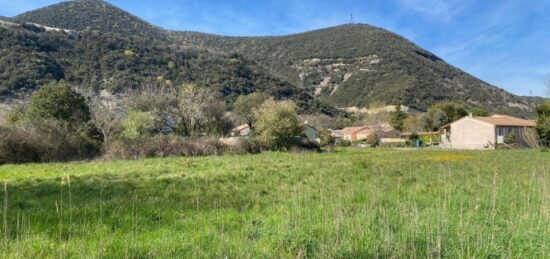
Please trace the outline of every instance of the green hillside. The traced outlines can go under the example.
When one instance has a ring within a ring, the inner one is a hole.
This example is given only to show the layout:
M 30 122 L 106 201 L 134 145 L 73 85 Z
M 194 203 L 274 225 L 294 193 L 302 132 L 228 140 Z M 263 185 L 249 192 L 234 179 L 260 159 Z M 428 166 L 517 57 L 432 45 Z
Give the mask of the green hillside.
M 117 37 L 128 38 L 123 40 L 145 44 L 141 54 L 149 58 L 140 60 L 146 65 L 128 67 L 128 63 L 117 67 L 126 83 L 132 85 L 139 84 L 141 76 L 166 76 L 170 80 L 185 81 L 173 73 L 161 72 L 156 68 L 143 72 L 142 68 L 156 67 L 168 59 L 159 57 L 171 56 L 184 46 L 194 49 L 209 50 L 207 55 L 236 56 L 245 60 L 251 70 L 264 71 L 267 77 L 277 81 L 301 95 L 306 94 L 327 105 L 338 107 L 367 107 L 373 103 L 402 104 L 420 110 L 425 110 L 434 103 L 447 100 L 463 102 L 470 108 L 482 108 L 490 111 L 525 116 L 532 115 L 534 105 L 542 99 L 516 96 L 480 80 L 448 64 L 440 58 L 398 35 L 369 25 L 351 24 L 286 36 L 270 37 L 226 37 L 194 32 L 173 32 L 158 28 L 108 3 L 98 0 L 81 0 L 60 3 L 18 15 L 12 20 L 21 23 L 30 22 L 52 27 L 80 31 L 83 35 L 95 33 Z M 31 59 L 22 65 L 40 71 L 49 70 L 58 65 L 62 67 L 67 63 L 80 63 L 79 59 L 105 60 L 104 53 L 92 53 L 100 57 L 82 56 L 77 52 L 68 54 L 55 48 L 49 51 L 48 57 Z M 179 66 L 179 72 L 204 81 L 216 81 L 217 69 L 223 69 L 228 65 L 210 57 L 209 66 L 201 66 L 198 72 L 190 66 Z M 271 87 L 278 84 L 261 85 L 259 81 L 249 82 L 222 86 L 247 89 Z M 98 75 L 93 68 L 91 74 L 79 76 L 94 78 L 103 85 L 113 80 L 110 72 Z M 38 76 L 20 79 L 37 83 L 64 76 L 60 74 L 46 72 L 44 77 Z M 18 52 L 12 46 L 5 45 L 3 51 Z M 294 96 L 288 89 L 276 90 Z M 215 79 L 205 78 L 205 74 L 212 74 Z M 52 55 L 57 56 L 54 62 L 48 59 Z M 22 86 L 5 86 L 1 87 L 22 88 Z M 31 37 L 20 41 L 34 41 Z M 84 74 L 88 67 L 81 67 Z M 8 76 L 8 80 L 17 80 Z M 108 64 L 105 68 L 112 69 Z
M 265 66 L 270 68 L 271 72 L 289 81 L 300 85 L 325 102 L 342 107 L 356 106 L 364 107 L 374 102 L 380 101 L 389 104 L 401 103 L 420 110 L 425 110 L 434 103 L 445 100 L 463 101 L 468 107 L 478 107 L 493 111 L 504 111 L 516 114 L 525 114 L 533 109 L 533 100 L 513 95 L 503 90 L 488 84 L 448 64 L 438 57 L 400 36 L 382 29 L 367 25 L 352 24 L 292 35 L 276 37 L 227 37 L 190 32 L 179 33 L 183 44 L 208 48 L 223 51 L 237 52 L 256 60 Z
M 24 13 L 12 18 L 13 22 L 24 22 L 40 24 L 52 27 L 68 29 L 80 31 L 87 30 L 96 30 L 102 32 L 110 32 L 119 34 L 125 36 L 137 36 L 161 39 L 165 37 L 166 33 L 161 29 L 154 26 L 112 5 L 105 1 L 97 0 L 80 0 L 76 1 L 67 1 Z
M 331 109 L 327 105 L 322 105 L 302 89 L 274 77 L 261 66 L 242 56 L 211 52 L 203 49 L 166 44 L 162 42 L 141 37 L 127 37 L 117 34 L 85 30 L 75 36 L 61 32 L 47 32 L 42 28 L 30 25 L 0 27 L 0 68 L 0 95 L 7 96 L 23 95 L 53 80 L 65 80 L 81 90 L 91 90 L 96 93 L 103 89 L 116 93 L 148 84 L 171 84 L 176 85 L 192 83 L 218 91 L 230 101 L 240 95 L 258 91 L 273 96 L 278 99 L 294 99 L 304 111 L 324 111 L 330 113 Z

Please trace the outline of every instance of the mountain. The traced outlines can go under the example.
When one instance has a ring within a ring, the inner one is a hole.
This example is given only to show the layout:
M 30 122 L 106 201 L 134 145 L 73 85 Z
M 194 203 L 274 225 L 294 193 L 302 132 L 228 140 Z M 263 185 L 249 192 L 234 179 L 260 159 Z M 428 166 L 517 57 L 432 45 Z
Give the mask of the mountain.
M 434 103 L 446 100 L 454 100 L 463 102 L 470 107 L 478 107 L 493 111 L 501 111 L 516 114 L 524 114 L 532 111 L 534 99 L 516 96 L 480 80 L 450 65 L 440 58 L 398 35 L 388 31 L 368 25 L 350 24 L 292 35 L 275 37 L 226 37 L 193 32 L 184 32 L 178 33 L 181 43 L 185 45 L 199 46 L 220 51 L 241 53 L 267 67 L 276 75 L 302 87 L 324 102 L 340 107 L 364 107 L 374 102 L 384 102 L 388 104 L 396 104 L 400 103 L 419 110 L 425 110 Z
M 217 91 L 230 102 L 240 95 L 255 92 L 261 92 L 279 99 L 293 99 L 304 112 L 319 111 L 330 114 L 335 110 L 322 104 L 302 89 L 282 80 L 276 78 L 255 62 L 236 54 L 216 53 L 204 49 L 182 46 L 142 37 L 127 37 L 117 34 L 85 30 L 76 34 L 31 24 L 0 24 L 0 97 L 15 97 L 29 93 L 35 89 L 52 81 L 64 80 L 80 90 L 95 93 L 105 90 L 115 93 L 123 93 L 127 90 L 145 85 L 178 85 L 192 83 Z
M 46 42 L 47 47 L 25 53 L 15 51 L 16 46 L 28 47 L 25 42 L 31 39 L 41 42 L 52 36 L 36 36 L 41 32 L 25 33 L 22 37 L 11 36 L 22 42 L 14 47 L 3 41 L 2 51 L 25 57 L 29 61 L 27 66 L 41 72 L 30 79 L 18 78 L 28 83 L 9 84 L 17 77 L 9 73 L 0 73 L 0 89 L 16 90 L 37 87 L 45 80 L 60 79 L 85 84 L 93 88 L 105 88 L 115 91 L 156 78 L 162 78 L 176 83 L 187 82 L 197 82 L 207 87 L 215 87 L 231 99 L 238 94 L 261 90 L 280 96 L 292 96 L 320 108 L 320 103 L 339 108 L 366 107 L 374 103 L 401 104 L 419 110 L 425 110 L 434 103 L 446 100 L 464 102 L 468 107 L 519 115 L 531 115 L 534 105 L 541 99 L 516 96 L 480 80 L 454 67 L 435 55 L 397 34 L 370 25 L 352 24 L 285 36 L 267 37 L 228 37 L 195 32 L 172 32 L 156 27 L 106 2 L 97 0 L 81 0 L 60 3 L 16 16 L 11 20 L 28 27 L 25 23 L 32 23 L 57 28 L 69 29 L 81 32 L 77 38 L 53 39 L 54 43 Z M 6 62 L 4 55 L 0 60 L 0 67 L 9 66 L 14 60 Z M 167 70 L 165 64 L 176 62 L 175 69 Z M 190 59 L 182 53 L 190 50 L 194 53 Z M 131 58 L 122 54 L 135 53 Z
M 69 29 L 78 31 L 91 30 L 114 33 L 124 36 L 138 36 L 162 39 L 166 37 L 166 32 L 160 28 L 154 26 L 147 22 L 104 1 L 96 0 L 80 0 L 76 1 L 69 1 L 56 4 L 21 14 L 12 18 L 14 22 L 39 24 L 51 27 Z

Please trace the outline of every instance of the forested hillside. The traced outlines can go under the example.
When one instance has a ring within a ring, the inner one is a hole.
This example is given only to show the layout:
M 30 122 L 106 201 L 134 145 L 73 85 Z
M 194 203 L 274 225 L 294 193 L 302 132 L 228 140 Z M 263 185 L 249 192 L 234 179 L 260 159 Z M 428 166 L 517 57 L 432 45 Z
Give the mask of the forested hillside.
M 52 27 L 70 29 L 80 31 L 87 30 L 96 30 L 102 32 L 110 32 L 126 36 L 155 37 L 153 38 L 161 39 L 166 36 L 165 31 L 146 22 L 141 19 L 122 10 L 104 1 L 96 0 L 81 0 L 77 1 L 69 1 L 56 4 L 21 14 L 12 19 L 16 22 L 23 22 L 40 24 Z
M 56 28 L 75 30 L 80 36 L 45 33 L 36 28 L 3 28 L 2 55 L 0 61 L 1 93 L 5 95 L 33 89 L 46 81 L 62 79 L 87 87 L 117 91 L 138 85 L 150 79 L 170 83 L 195 82 L 207 87 L 214 87 L 229 97 L 258 90 L 311 103 L 321 102 L 334 107 L 367 107 L 374 103 L 401 104 L 420 110 L 425 110 L 435 103 L 448 100 L 461 102 L 470 108 L 482 108 L 489 111 L 527 116 L 533 113 L 533 106 L 542 99 L 516 96 L 480 80 L 448 64 L 440 58 L 398 35 L 370 25 L 352 24 L 285 36 L 271 37 L 227 37 L 194 32 L 171 32 L 154 26 L 106 2 L 97 0 L 79 0 L 60 3 L 16 16 L 11 20 L 21 24 L 34 23 Z
M 204 47 L 216 50 L 242 53 L 270 68 L 272 73 L 303 87 L 325 102 L 341 107 L 357 106 L 364 107 L 373 102 L 380 101 L 389 104 L 401 103 L 420 110 L 425 110 L 432 104 L 445 100 L 459 100 L 471 107 L 477 107 L 495 111 L 502 111 L 520 114 L 530 111 L 533 107 L 531 100 L 513 95 L 503 90 L 488 84 L 448 64 L 438 57 L 400 36 L 382 29 L 367 25 L 357 24 L 349 24 L 315 31 L 280 37 L 227 37 L 191 32 L 178 33 L 183 44 Z
M 301 89 L 289 83 L 276 79 L 254 62 L 239 55 L 232 55 L 221 53 L 214 53 L 203 49 L 167 44 L 142 37 L 125 37 L 118 34 L 84 30 L 76 36 L 62 32 L 46 31 L 42 28 L 27 24 L 22 26 L 0 26 L 0 68 L 0 94 L 5 97 L 25 94 L 53 80 L 64 80 L 81 89 L 97 91 L 105 89 L 114 93 L 148 84 L 157 84 L 180 85 L 186 83 L 193 83 L 219 91 L 230 101 L 240 95 L 258 91 L 266 93 L 279 99 L 292 98 L 305 110 L 321 110 L 321 105 Z

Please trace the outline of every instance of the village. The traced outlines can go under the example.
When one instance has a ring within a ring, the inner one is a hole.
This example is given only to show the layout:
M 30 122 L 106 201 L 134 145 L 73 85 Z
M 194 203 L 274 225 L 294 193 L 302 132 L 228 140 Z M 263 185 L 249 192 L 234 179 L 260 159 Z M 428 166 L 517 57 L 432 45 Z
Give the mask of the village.
M 329 129 L 332 145 L 352 145 L 360 147 L 372 147 L 376 146 L 387 147 L 408 147 L 412 146 L 418 148 L 422 146 L 426 147 L 446 149 L 495 149 L 501 146 L 513 144 L 517 147 L 533 147 L 537 145 L 537 140 L 535 132 L 536 122 L 532 120 L 528 120 L 511 116 L 497 114 L 489 116 L 474 116 L 470 114 L 449 124 L 443 125 L 439 131 L 427 132 L 423 131 L 415 132 L 403 132 L 396 129 L 386 122 L 382 124 L 347 127 L 340 129 Z M 232 129 L 229 137 L 221 139 L 229 143 L 244 138 L 249 138 L 253 132 L 248 124 L 243 124 Z M 320 131 L 306 122 L 302 123 L 302 138 L 321 144 Z

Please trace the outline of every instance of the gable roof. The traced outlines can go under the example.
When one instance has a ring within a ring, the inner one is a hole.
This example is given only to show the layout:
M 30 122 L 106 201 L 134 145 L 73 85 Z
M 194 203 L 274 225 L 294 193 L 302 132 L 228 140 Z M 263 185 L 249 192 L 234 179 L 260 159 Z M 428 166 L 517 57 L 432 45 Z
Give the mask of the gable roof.
M 362 129 L 357 132 L 359 135 L 359 133 L 364 134 L 372 134 L 376 132 L 376 130 L 370 127 L 366 127 Z
M 306 122 L 307 123 L 302 124 L 302 127 L 308 127 L 318 132 L 319 130 L 316 128 L 310 125 Z
M 472 117 L 473 119 L 491 124 L 497 126 L 523 127 L 534 127 L 536 126 L 536 122 L 532 120 L 527 120 L 519 118 L 506 115 L 492 115 L 494 116 L 486 117 Z
M 356 133 L 364 129 L 369 128 L 366 126 L 362 126 L 358 127 L 347 127 L 340 130 L 339 131 L 344 135 L 348 135 Z

